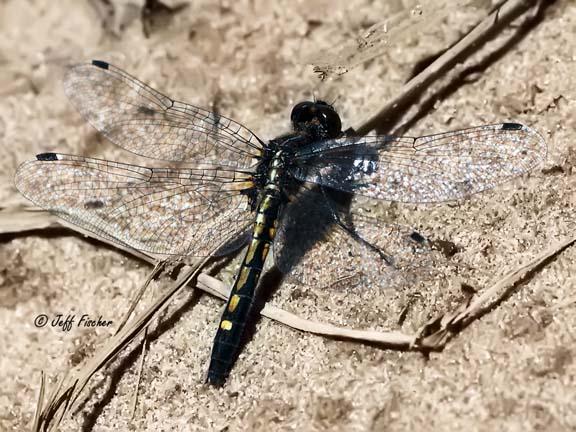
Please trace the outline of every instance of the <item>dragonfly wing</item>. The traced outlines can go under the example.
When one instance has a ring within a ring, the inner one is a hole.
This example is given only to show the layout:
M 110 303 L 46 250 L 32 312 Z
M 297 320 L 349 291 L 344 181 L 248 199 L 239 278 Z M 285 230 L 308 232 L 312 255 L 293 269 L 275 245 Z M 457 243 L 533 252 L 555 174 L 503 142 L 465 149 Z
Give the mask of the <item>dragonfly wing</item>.
M 245 168 L 253 165 L 253 159 L 260 155 L 260 141 L 251 131 L 235 121 L 198 107 L 175 101 L 155 90 L 118 68 L 104 62 L 95 60 L 90 63 L 75 65 L 68 70 L 64 79 L 65 91 L 72 103 L 89 123 L 114 143 L 134 153 L 148 157 L 162 160 L 203 162 Z
M 36 160 L 25 162 L 18 168 L 15 178 L 15 183 L 20 192 L 34 203 L 56 214 L 66 220 L 111 241 L 143 251 L 162 255 L 205 256 L 212 254 L 215 246 L 242 233 L 252 220 L 247 198 L 240 190 L 250 184 L 240 174 L 231 170 L 213 169 L 163 168 L 150 168 L 109 161 L 62 154 L 46 153 L 37 156 Z
M 338 204 L 331 200 L 330 193 L 319 193 L 311 189 L 305 189 L 284 208 L 279 222 L 278 231 L 274 244 L 274 259 L 278 268 L 297 282 L 308 286 L 343 285 L 347 287 L 365 284 L 384 286 L 393 286 L 410 278 L 411 270 L 425 267 L 430 261 L 430 249 L 425 239 L 413 237 L 414 231 L 406 227 L 390 224 L 385 224 L 375 219 L 344 211 L 338 208 Z
M 388 136 L 370 136 L 359 138 L 341 138 L 313 144 L 298 150 L 291 173 L 298 179 L 373 198 L 393 201 L 417 203 L 457 200 L 488 189 L 531 170 L 546 158 L 546 145 L 544 139 L 536 132 L 528 127 L 513 123 L 484 126 L 416 138 Z

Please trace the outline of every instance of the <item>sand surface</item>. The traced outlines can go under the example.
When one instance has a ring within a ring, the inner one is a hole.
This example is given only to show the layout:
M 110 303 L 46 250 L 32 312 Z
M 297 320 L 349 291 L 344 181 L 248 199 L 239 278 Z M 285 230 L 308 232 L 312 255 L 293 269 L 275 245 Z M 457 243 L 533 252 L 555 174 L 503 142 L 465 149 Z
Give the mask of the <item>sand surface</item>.
M 500 306 L 463 331 L 443 352 L 424 355 L 334 340 L 299 332 L 263 318 L 224 388 L 207 387 L 203 380 L 223 302 L 206 295 L 194 302 L 191 289 L 180 294 L 154 336 L 145 359 L 135 418 L 130 415 L 139 362 L 136 344 L 105 373 L 96 376 L 80 407 L 62 422 L 61 430 L 226 430 L 377 431 L 386 430 L 487 431 L 576 430 L 576 364 L 574 360 L 576 317 L 576 249 L 572 247 L 535 275 Z M 432 29 L 414 27 L 407 37 L 394 41 L 386 53 L 339 76 L 321 81 L 302 60 L 353 39 L 375 23 L 404 9 L 402 2 L 334 1 L 195 1 L 171 15 L 161 11 L 142 15 L 142 1 L 4 0 L 0 2 L 0 197 L 2 207 L 24 202 L 11 181 L 17 166 L 38 153 L 50 151 L 150 164 L 115 147 L 92 130 L 71 107 L 62 90 L 61 77 L 66 64 L 96 57 L 111 62 L 178 100 L 210 108 L 243 123 L 265 140 L 288 131 L 292 104 L 314 96 L 334 102 L 347 128 L 374 114 L 406 82 L 417 62 L 446 48 L 485 15 L 485 11 L 447 9 Z M 517 24 L 466 62 L 474 70 L 447 91 L 437 94 L 423 116 L 407 132 L 414 136 L 490 123 L 517 121 L 538 130 L 548 142 L 548 160 L 531 174 L 466 201 L 433 205 L 381 205 L 379 212 L 428 236 L 456 244 L 459 253 L 437 258 L 442 271 L 416 286 L 326 288 L 320 272 L 317 286 L 283 284 L 270 301 L 302 316 L 357 328 L 398 329 L 411 333 L 432 317 L 457 305 L 463 299 L 462 282 L 479 290 L 556 243 L 576 234 L 576 133 L 576 4 L 570 0 L 557 0 L 528 31 Z M 114 328 L 84 329 L 35 328 L 33 319 L 40 314 L 87 315 L 119 322 L 129 297 L 145 280 L 151 268 L 129 256 L 63 229 L 50 235 L 42 232 L 0 237 L 0 430 L 26 430 L 32 422 L 42 369 L 50 382 L 88 357 L 112 334 Z M 416 289 L 420 293 L 399 328 L 397 318 Z M 220 277 L 231 282 L 235 268 L 228 268 Z M 479 68 L 486 56 L 497 52 L 493 62 Z M 516 31 L 522 35 L 500 48 Z

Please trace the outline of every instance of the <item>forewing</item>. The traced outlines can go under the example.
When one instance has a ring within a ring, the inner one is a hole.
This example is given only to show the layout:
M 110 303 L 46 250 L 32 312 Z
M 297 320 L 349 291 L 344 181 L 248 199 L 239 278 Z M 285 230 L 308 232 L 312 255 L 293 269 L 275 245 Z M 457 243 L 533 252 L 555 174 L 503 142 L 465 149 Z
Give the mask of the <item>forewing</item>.
M 538 133 L 523 125 L 512 123 L 504 123 L 415 138 L 388 136 L 371 136 L 360 138 L 342 138 L 313 144 L 298 151 L 291 172 L 298 179 L 378 199 L 411 203 L 436 202 L 460 199 L 472 194 L 486 190 L 531 170 L 546 158 L 546 143 Z
M 37 156 L 37 160 L 26 162 L 19 167 L 15 177 L 16 186 L 22 194 L 39 206 L 51 211 L 66 220 L 113 242 L 147 252 L 165 255 L 207 256 L 213 253 L 216 246 L 241 233 L 252 220 L 246 197 L 239 191 L 248 185 L 247 179 L 235 171 L 219 169 L 150 168 L 102 160 L 62 154 L 46 153 Z
M 64 79 L 65 91 L 72 103 L 89 123 L 114 143 L 134 153 L 156 159 L 174 161 L 192 161 L 196 163 L 209 163 L 246 168 L 253 165 L 253 159 L 260 154 L 260 144 L 258 138 L 249 130 L 235 121 L 204 109 L 173 100 L 148 86 L 120 69 L 101 61 L 94 60 L 90 63 L 76 65 L 69 69 Z

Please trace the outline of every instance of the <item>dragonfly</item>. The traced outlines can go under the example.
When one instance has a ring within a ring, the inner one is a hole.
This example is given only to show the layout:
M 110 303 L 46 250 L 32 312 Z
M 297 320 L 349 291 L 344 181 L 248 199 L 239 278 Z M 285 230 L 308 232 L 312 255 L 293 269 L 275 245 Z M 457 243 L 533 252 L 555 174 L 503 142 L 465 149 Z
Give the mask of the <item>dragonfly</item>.
M 342 121 L 334 106 L 320 100 L 300 102 L 293 107 L 290 118 L 293 131 L 264 142 L 245 126 L 216 112 L 173 100 L 105 61 L 95 60 L 68 68 L 64 80 L 65 93 L 86 121 L 112 142 L 131 153 L 166 162 L 170 167 L 149 167 L 61 153 L 42 153 L 19 167 L 14 180 L 19 191 L 31 201 L 66 220 L 117 244 L 166 257 L 193 257 L 224 256 L 245 247 L 244 256 L 216 331 L 206 381 L 217 386 L 224 385 L 237 359 L 265 262 L 273 246 L 274 261 L 280 270 L 306 279 L 314 269 L 314 244 L 327 256 L 323 264 L 336 274 L 346 266 L 346 259 L 363 261 L 359 249 L 378 257 L 382 266 L 394 266 L 393 257 L 372 242 L 366 232 L 389 235 L 369 218 L 353 218 L 349 203 L 350 197 L 361 196 L 376 200 L 410 203 L 433 203 L 463 199 L 530 171 L 546 158 L 546 144 L 540 133 L 519 123 L 500 123 L 417 137 L 379 135 L 359 137 L 342 131 Z

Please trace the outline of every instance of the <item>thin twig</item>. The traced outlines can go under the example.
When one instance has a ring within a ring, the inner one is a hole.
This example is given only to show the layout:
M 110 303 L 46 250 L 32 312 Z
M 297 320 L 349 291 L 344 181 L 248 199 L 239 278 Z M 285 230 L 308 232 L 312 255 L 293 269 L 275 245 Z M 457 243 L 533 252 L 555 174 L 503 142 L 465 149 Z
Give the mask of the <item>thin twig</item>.
M 148 346 L 148 328 L 145 328 L 143 338 L 142 347 L 141 345 L 140 361 L 138 369 L 138 375 L 136 381 L 136 385 L 134 390 L 132 408 L 131 418 L 134 419 L 137 407 L 138 397 L 143 371 L 146 354 Z
M 429 328 L 436 328 L 432 333 L 416 342 L 419 347 L 437 348 L 443 347 L 453 336 L 472 322 L 482 316 L 511 295 L 518 286 L 536 272 L 541 269 L 555 257 L 576 243 L 576 237 L 570 237 L 554 245 L 538 256 L 509 272 L 500 278 L 489 288 L 473 298 L 463 307 L 456 308 L 454 312 L 448 313 L 433 319 L 422 328 L 420 333 L 427 334 Z
M 161 274 L 165 267 L 166 262 L 163 260 L 157 262 L 147 278 L 145 282 L 142 286 L 137 292 L 135 296 L 131 299 L 129 308 L 124 317 L 121 321 L 118 328 L 115 333 L 118 333 L 122 329 L 129 319 L 145 292 L 152 280 L 159 276 Z
M 113 359 L 148 326 L 153 318 L 157 316 L 159 312 L 166 308 L 174 295 L 196 278 L 200 270 L 210 258 L 208 258 L 193 267 L 188 267 L 169 290 L 168 290 L 142 313 L 129 322 L 122 330 L 110 338 L 102 348 L 85 363 L 71 372 L 61 381 L 58 389 L 49 400 L 40 417 L 40 426 L 37 430 L 46 429 L 49 424 L 51 428 L 56 428 L 60 420 L 78 399 L 82 391 L 86 386 L 93 375 Z
M 34 416 L 33 425 L 33 430 L 39 430 L 41 418 L 42 409 L 44 405 L 44 400 L 45 392 L 46 388 L 45 375 L 43 371 L 41 371 L 41 377 L 40 388 L 36 407 Z

